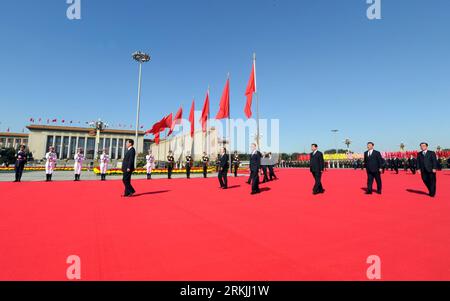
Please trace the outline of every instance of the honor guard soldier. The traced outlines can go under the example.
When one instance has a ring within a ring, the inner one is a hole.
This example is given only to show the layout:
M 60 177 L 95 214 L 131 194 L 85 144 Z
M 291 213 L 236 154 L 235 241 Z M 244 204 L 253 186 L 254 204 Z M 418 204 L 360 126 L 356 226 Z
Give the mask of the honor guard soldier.
M 153 155 L 151 150 L 149 148 L 148 155 L 146 155 L 146 166 L 147 180 L 151 179 L 152 171 L 155 167 L 155 159 Z
M 268 167 L 269 171 L 269 177 L 271 182 L 273 179 L 277 179 L 277 177 L 274 172 L 274 168 L 275 162 L 273 161 L 272 154 L 271 152 L 268 153 L 269 163 Z M 325 169 L 325 166 L 324 167 Z
M 234 176 L 237 177 L 237 173 L 239 168 L 240 163 L 239 156 L 237 152 L 238 151 L 235 151 L 233 157 L 233 164 L 234 172 Z
M 186 175 L 189 180 L 190 177 L 190 173 L 192 165 L 193 161 L 192 163 L 192 158 L 190 154 L 188 152 L 188 154 L 185 159 L 186 159 L 185 170 L 186 168 Z
M 209 162 L 209 158 L 206 153 L 207 152 L 203 152 L 202 160 L 203 174 L 204 178 L 207 178 L 207 171 Z
M 57 157 L 57 155 L 53 146 L 52 146 L 50 147 L 49 148 L 49 152 L 46 153 L 45 157 L 46 161 L 45 165 L 46 175 L 46 181 L 51 181 L 53 172 L 56 165 Z
M 100 157 L 100 166 L 101 180 L 104 181 L 106 180 L 106 175 L 108 168 L 108 166 L 110 159 L 106 149 L 104 149 L 102 154 Z
M 220 156 L 221 158 L 220 154 L 218 154 L 215 162 L 216 170 L 217 173 L 219 171 L 220 161 Z
M 169 156 L 168 154 L 167 159 L 168 167 L 167 165 L 168 171 L 168 179 L 171 179 L 172 172 L 174 167 L 174 158 L 172 154 L 172 151 L 169 151 Z
M 74 167 L 74 173 L 75 177 L 74 181 L 79 181 L 82 169 L 83 162 L 85 159 L 85 157 L 81 148 L 78 148 L 78 150 L 74 157 L 74 162 L 75 160 Z
M 23 170 L 27 160 L 27 156 L 25 150 L 25 146 L 23 145 L 21 145 L 19 150 L 16 156 L 15 169 L 15 181 L 13 182 L 20 182 L 22 176 Z

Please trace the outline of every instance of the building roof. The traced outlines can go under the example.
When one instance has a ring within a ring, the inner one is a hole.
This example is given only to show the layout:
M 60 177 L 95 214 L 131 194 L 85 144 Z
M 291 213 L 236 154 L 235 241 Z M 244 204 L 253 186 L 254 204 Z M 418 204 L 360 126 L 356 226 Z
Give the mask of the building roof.
M 27 128 L 31 131 L 38 131 L 47 130 L 56 131 L 75 132 L 79 132 L 86 133 L 90 132 L 96 129 L 89 127 L 90 128 L 82 127 L 61 126 L 45 125 L 28 125 Z M 133 130 L 129 130 L 109 129 L 104 129 L 101 133 L 108 134 L 122 134 L 135 135 L 135 131 Z M 143 131 L 138 131 L 138 135 L 143 136 L 144 136 L 145 132 Z
M 28 138 L 29 134 L 25 133 L 21 133 L 5 132 L 0 132 L 0 136 L 3 137 L 17 137 Z

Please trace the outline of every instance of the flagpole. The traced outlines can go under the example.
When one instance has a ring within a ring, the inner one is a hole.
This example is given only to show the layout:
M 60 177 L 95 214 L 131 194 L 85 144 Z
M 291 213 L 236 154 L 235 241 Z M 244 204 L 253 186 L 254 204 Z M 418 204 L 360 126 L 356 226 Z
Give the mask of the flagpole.
M 257 90 L 256 71 L 256 54 L 254 51 L 253 56 L 253 63 L 254 81 L 255 87 L 256 105 L 257 124 L 257 135 L 256 139 L 257 147 L 258 151 L 260 148 L 260 137 L 259 118 L 259 96 Z
M 208 123 L 210 116 L 209 107 L 210 85 L 208 85 L 207 93 L 208 101 L 208 112 L 206 122 L 206 131 L 205 136 L 206 134 L 205 141 L 205 153 L 206 151 L 208 158 L 210 155 L 209 151 L 210 153 L 209 144 L 210 134 L 208 134 L 209 130 L 208 129 Z
M 231 175 L 232 173 L 232 165 L 231 152 L 232 154 L 231 147 L 231 129 L 230 110 L 230 106 L 228 109 L 228 127 L 229 145 L 229 168 Z M 230 79 L 230 73 L 228 72 L 227 77 L 228 82 Z M 230 105 L 230 100 L 228 103 L 229 107 Z M 230 90 L 230 88 L 228 92 L 229 94 Z

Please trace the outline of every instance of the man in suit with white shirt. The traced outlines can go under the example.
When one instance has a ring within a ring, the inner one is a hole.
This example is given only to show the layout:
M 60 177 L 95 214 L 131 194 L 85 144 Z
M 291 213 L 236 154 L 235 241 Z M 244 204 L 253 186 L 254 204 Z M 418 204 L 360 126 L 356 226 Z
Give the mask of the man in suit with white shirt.
M 417 159 L 417 168 L 421 176 L 423 181 L 427 188 L 429 192 L 429 197 L 434 197 L 436 193 L 436 173 L 438 168 L 438 164 L 437 160 L 436 153 L 428 149 L 428 143 L 422 142 L 420 145 L 421 150 L 418 154 Z
M 135 169 L 135 154 L 136 156 L 135 150 L 133 146 L 134 142 L 131 138 L 126 141 L 127 150 L 126 152 L 122 163 L 123 181 L 125 188 L 124 197 L 131 197 L 135 192 L 135 191 L 131 184 L 131 178 L 132 174 Z
M 249 179 L 251 182 L 252 190 L 251 194 L 255 194 L 260 193 L 259 184 L 259 172 L 261 165 L 261 159 L 262 155 L 261 154 L 257 149 L 256 143 L 252 143 L 251 146 L 250 167 L 250 179 Z
M 310 158 L 310 170 L 315 180 L 315 184 L 313 188 L 313 193 L 314 195 L 325 192 L 322 185 L 321 180 L 322 173 L 324 169 L 324 158 L 322 152 L 318 151 L 318 145 L 316 144 L 312 144 L 311 147 L 312 153 L 311 151 Z
M 367 189 L 366 194 L 372 194 L 372 189 L 374 178 L 377 184 L 377 193 L 381 195 L 382 189 L 382 184 L 381 175 L 383 164 L 383 160 L 380 152 L 374 150 L 374 142 L 367 142 L 367 150 L 364 154 L 364 165 L 366 169 L 368 179 L 367 180 Z

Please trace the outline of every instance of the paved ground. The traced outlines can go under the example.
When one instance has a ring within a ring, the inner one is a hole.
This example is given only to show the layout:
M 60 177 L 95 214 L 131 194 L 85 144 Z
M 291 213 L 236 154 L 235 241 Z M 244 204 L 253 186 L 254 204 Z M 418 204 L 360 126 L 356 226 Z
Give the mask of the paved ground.
M 45 172 L 32 171 L 30 172 L 24 172 L 22 177 L 22 181 L 41 181 L 45 180 Z M 58 171 L 53 174 L 52 180 L 57 181 L 62 181 L 73 180 L 74 176 L 73 171 Z M 81 176 L 81 180 L 98 180 L 101 178 L 91 171 L 84 171 Z M 6 182 L 14 180 L 14 172 L 2 172 L 0 175 L 0 182 Z M 122 179 L 121 175 L 110 175 L 112 176 L 107 176 L 107 180 L 120 180 Z M 167 174 L 160 175 L 156 175 L 152 175 L 152 179 L 156 179 L 167 178 Z M 173 174 L 171 178 L 186 178 L 186 174 Z M 133 179 L 145 179 L 147 175 L 133 175 Z M 191 178 L 196 178 L 203 177 L 203 174 L 191 174 Z M 210 173 L 207 177 L 217 177 L 217 173 Z
M 34 171 L 30 172 L 24 172 L 22 177 L 22 181 L 41 181 L 45 180 L 45 172 L 39 172 Z M 73 171 L 58 171 L 53 174 L 52 180 L 57 181 L 62 181 L 73 180 L 74 176 Z M 81 180 L 98 180 L 101 178 L 91 171 L 84 171 L 81 176 Z M 14 180 L 14 173 L 8 173 L 0 173 L 0 182 L 6 182 Z M 107 177 L 107 180 L 121 180 L 121 175 L 112 175 Z M 171 178 L 186 178 L 186 174 L 173 174 Z M 167 175 L 152 175 L 152 179 L 167 178 Z M 133 175 L 133 179 L 145 179 L 147 175 Z M 203 177 L 203 174 L 191 174 L 191 178 Z M 217 173 L 210 173 L 207 177 L 217 177 Z

